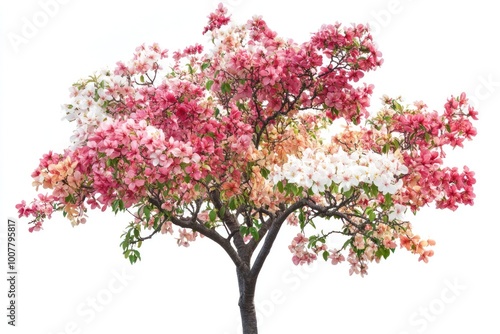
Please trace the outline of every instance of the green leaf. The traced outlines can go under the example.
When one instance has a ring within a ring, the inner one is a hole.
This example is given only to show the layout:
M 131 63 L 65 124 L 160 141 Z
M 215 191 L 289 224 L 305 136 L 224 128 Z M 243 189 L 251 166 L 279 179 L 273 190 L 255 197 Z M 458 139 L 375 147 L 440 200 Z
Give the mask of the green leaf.
M 125 209 L 123 201 L 121 199 L 117 199 L 113 201 L 111 207 L 112 207 L 112 211 L 116 214 L 119 211 L 124 211 Z
M 210 66 L 210 62 L 206 62 L 202 64 L 201 69 L 202 71 L 206 69 Z
M 292 183 L 287 183 L 287 186 L 286 184 L 285 189 L 287 194 L 291 194 L 296 195 L 298 193 L 298 189 L 296 184 Z
M 246 111 L 247 109 L 245 104 L 240 101 L 237 101 L 236 104 L 239 110 L 242 111 Z
M 151 220 L 150 219 L 151 208 L 148 206 L 144 206 L 143 209 L 144 214 L 147 221 Z
M 403 109 L 401 105 L 397 100 L 393 100 L 392 102 L 392 106 L 393 110 L 399 111 L 403 111 L 401 110 Z
M 236 197 L 231 197 L 229 201 L 229 207 L 231 210 L 235 210 L 237 207 L 237 202 Z
M 385 154 L 389 152 L 390 147 L 389 143 L 386 143 L 382 148 L 382 152 Z
M 305 225 L 305 215 L 302 209 L 301 211 L 300 209 L 299 213 L 299 217 L 298 215 L 299 221 L 299 223 L 302 230 L 304 229 Z
M 396 137 L 393 141 L 393 145 L 395 149 L 396 150 L 400 148 L 400 143 L 398 139 Z
M 372 223 L 375 218 L 375 215 L 373 211 L 373 208 L 372 207 L 368 207 L 365 212 L 365 213 L 368 217 L 368 218 Z
M 428 143 L 430 142 L 431 138 L 430 134 L 426 132 L 424 136 L 425 137 L 425 141 Z
M 303 187 L 301 185 L 300 187 L 296 187 L 294 194 L 297 196 L 301 195 L 303 191 Z
M 315 246 L 318 241 L 318 237 L 315 235 L 313 235 L 309 237 L 308 248 L 311 248 Z
M 260 172 L 263 177 L 267 179 L 267 178 L 270 173 L 270 171 L 264 167 L 262 167 L 260 171 Z
M 313 220 L 311 220 L 313 219 L 309 220 L 309 224 L 315 229 L 316 229 L 316 225 L 315 225 Z
M 240 226 L 240 233 L 243 237 L 244 236 L 248 235 L 249 231 L 248 232 L 248 227 L 244 225 Z
M 354 193 L 354 188 L 352 187 L 347 191 L 342 191 L 343 195 L 347 198 L 351 197 Z
M 346 243 L 345 241 L 341 249 L 344 250 L 342 249 L 346 249 L 347 246 L 352 243 L 352 238 L 350 238 L 346 240 Z
M 385 200 L 385 204 L 388 206 L 392 206 L 393 202 L 392 199 L 392 195 L 390 193 L 386 193 L 384 196 Z
M 381 248 L 378 248 L 375 254 L 376 256 L 380 258 L 383 257 L 385 259 L 387 259 L 389 256 L 391 252 L 390 253 L 390 249 L 383 247 L 379 247 Z
M 227 82 L 223 82 L 221 86 L 221 89 L 222 93 L 226 94 L 231 92 L 231 87 L 229 83 Z
M 76 202 L 74 197 L 73 194 L 69 194 L 69 195 L 65 197 L 65 202 L 68 203 L 75 204 Z
M 258 231 L 256 227 L 253 226 L 249 228 L 249 230 L 254 240 L 258 241 L 259 239 L 259 235 Z
M 139 258 L 137 259 L 142 260 L 141 257 L 140 252 L 138 250 L 134 250 L 134 251 L 136 258 Z
M 209 218 L 211 222 L 214 222 L 216 220 L 217 216 L 217 214 L 215 210 L 211 210 L 209 213 Z
M 214 82 L 213 80 L 208 80 L 206 84 L 206 89 L 209 90 L 210 90 Z
M 140 82 L 143 83 L 145 82 L 144 75 L 141 75 L 140 78 Z
M 282 181 L 279 181 L 277 184 L 278 191 L 281 193 L 285 192 L 284 191 L 284 187 Z
M 159 227 L 158 226 L 160 218 L 157 214 L 154 218 L 153 228 L 155 229 Z
M 117 200 L 116 200 L 112 202 L 111 205 L 112 210 L 115 214 L 118 210 L 118 204 Z
M 363 183 L 362 186 L 363 190 L 365 193 L 365 195 L 366 193 L 369 197 L 371 193 L 370 189 L 370 185 L 366 183 Z
M 127 240 L 124 240 L 121 244 L 122 248 L 124 251 L 128 248 L 129 244 L 128 238 Z
M 329 256 L 330 255 L 328 251 L 324 251 L 322 254 L 324 260 L 327 261 Z

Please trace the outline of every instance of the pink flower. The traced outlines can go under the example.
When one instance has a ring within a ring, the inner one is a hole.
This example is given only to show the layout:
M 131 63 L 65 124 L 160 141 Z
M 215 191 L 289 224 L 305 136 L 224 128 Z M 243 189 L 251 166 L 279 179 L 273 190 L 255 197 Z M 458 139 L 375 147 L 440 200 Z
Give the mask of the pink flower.
M 337 250 L 333 250 L 331 251 L 330 252 L 329 259 L 331 259 L 331 263 L 334 265 L 335 265 L 344 261 L 345 261 L 345 257 L 340 253 L 341 252 Z
M 42 229 L 42 223 L 40 222 L 36 222 L 33 226 L 28 229 L 30 233 L 34 232 L 35 231 L 40 231 L 38 230 Z
M 209 24 L 203 28 L 203 34 L 204 34 L 209 31 L 212 31 L 218 29 L 229 22 L 229 17 L 224 15 L 227 13 L 227 9 L 224 7 L 222 3 L 219 3 L 218 7 L 214 13 L 212 13 L 208 16 L 209 20 Z
M 24 217 L 22 216 L 28 217 L 30 213 L 30 210 L 26 207 L 26 203 L 25 200 L 22 200 L 21 203 L 15 205 L 15 207 L 18 211 L 19 215 L 19 218 Z
M 205 222 L 209 221 L 209 212 L 205 210 L 205 211 L 199 213 L 197 217 L 200 221 Z
M 292 244 L 289 246 L 289 250 L 293 253 L 292 262 L 297 265 L 309 264 L 314 261 L 318 257 L 313 252 L 309 252 L 306 248 L 306 244 L 308 243 L 309 239 L 305 237 L 302 233 L 298 233 L 296 237 L 292 240 Z
M 179 230 L 179 237 L 177 238 L 177 242 L 178 246 L 180 246 L 189 247 L 190 243 L 190 242 L 195 241 L 198 234 L 197 232 L 193 231 L 188 231 L 188 230 L 184 228 Z

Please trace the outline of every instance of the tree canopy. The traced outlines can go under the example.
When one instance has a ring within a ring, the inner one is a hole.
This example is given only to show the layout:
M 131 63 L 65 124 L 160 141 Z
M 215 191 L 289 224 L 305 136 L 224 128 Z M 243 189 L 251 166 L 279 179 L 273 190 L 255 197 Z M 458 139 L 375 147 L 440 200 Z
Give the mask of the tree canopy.
M 438 208 L 455 210 L 460 204 L 473 205 L 475 174 L 467 168 L 448 167 L 444 163 L 446 147 L 460 147 L 477 134 L 470 120 L 477 120 L 477 112 L 470 106 L 464 93 L 446 98 L 441 112 L 430 110 L 422 100 L 408 105 L 400 98 L 383 97 L 383 107 L 377 112 L 369 113 L 373 85 L 360 82 L 365 73 L 377 69 L 383 62 L 366 25 L 325 24 L 302 44 L 278 36 L 261 17 L 254 17 L 244 24 L 232 24 L 225 8 L 219 5 L 203 31 L 209 41 L 204 45 L 196 44 L 172 53 L 156 44 L 138 46 L 130 61 L 117 63 L 115 68 L 102 70 L 76 82 L 70 89 L 70 101 L 64 107 L 66 120 L 76 125 L 68 147 L 63 153 L 50 152 L 44 155 L 32 175 L 34 187 L 46 191 L 30 203 L 23 201 L 17 205 L 20 216 L 32 218 L 30 232 L 39 231 L 54 212 L 60 211 L 74 226 L 85 223 L 88 209 L 127 211 L 134 217 L 123 234 L 121 246 L 125 256 L 133 263 L 140 259 L 139 249 L 144 241 L 159 233 L 173 235 L 180 246 L 188 246 L 199 237 L 207 237 L 223 247 L 237 268 L 245 268 L 256 277 L 282 225 L 288 225 L 298 231 L 289 247 L 294 264 L 305 264 L 322 257 L 334 264 L 348 261 L 350 273 L 366 275 L 369 263 L 389 256 L 398 246 L 418 255 L 418 259 L 427 262 L 435 241 L 420 238 L 404 215 L 431 204 Z

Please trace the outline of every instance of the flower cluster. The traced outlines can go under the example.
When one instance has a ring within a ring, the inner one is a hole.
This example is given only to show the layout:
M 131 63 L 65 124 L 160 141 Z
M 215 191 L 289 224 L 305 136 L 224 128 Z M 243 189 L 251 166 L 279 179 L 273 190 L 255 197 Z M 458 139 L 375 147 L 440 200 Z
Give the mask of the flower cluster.
M 465 140 L 471 140 L 477 133 L 470 120 L 477 120 L 477 112 L 469 104 L 466 96 L 464 92 L 458 97 L 450 97 L 444 105 L 444 111 L 441 115 L 436 111 L 428 111 L 426 105 L 421 102 L 415 103 L 415 108 L 405 108 L 400 104 L 401 100 L 385 98 L 388 108 L 374 118 L 375 123 L 384 119 L 388 120 L 383 124 L 387 131 L 404 150 L 402 150 L 403 160 L 410 172 L 404 180 L 406 186 L 404 195 L 408 204 L 416 211 L 421 207 L 435 201 L 438 208 L 456 210 L 459 204 L 473 205 L 474 196 L 473 186 L 476 181 L 473 173 L 466 165 L 461 172 L 457 167 L 443 167 L 446 146 L 455 147 L 462 147 Z
M 209 31 L 212 31 L 218 29 L 229 22 L 229 17 L 225 15 L 227 14 L 227 9 L 220 3 L 218 7 L 214 13 L 212 13 L 208 16 L 209 20 L 209 24 L 203 29 L 203 34 L 204 34 Z
M 315 253 L 308 251 L 307 246 L 309 239 L 305 237 L 302 233 L 299 233 L 292 241 L 291 245 L 287 248 L 291 251 L 293 255 L 292 260 L 295 265 L 309 264 L 314 261 L 317 257 Z
M 43 219 L 50 219 L 53 212 L 54 211 L 52 206 L 53 198 L 50 196 L 38 194 L 38 198 L 29 205 L 23 199 L 20 204 L 15 205 L 20 217 L 25 217 L 34 216 L 37 220 L 35 224 L 29 228 L 29 232 L 38 231 L 42 228 L 42 223 Z
M 379 154 L 372 151 L 365 152 L 355 151 L 348 153 L 340 148 L 336 153 L 328 154 L 320 150 L 315 151 L 307 147 L 300 157 L 294 156 L 288 156 L 288 161 L 282 166 L 275 166 L 272 177 L 275 183 L 285 180 L 286 181 L 311 190 L 313 194 L 320 194 L 331 189 L 333 184 L 338 186 L 339 191 L 345 192 L 362 184 L 376 185 L 380 192 L 394 194 L 402 187 L 403 183 L 400 176 L 408 173 L 408 168 L 400 162 L 396 155 L 391 153 Z
M 400 241 L 400 247 L 405 249 L 415 254 L 419 254 L 419 261 L 428 262 L 428 258 L 434 255 L 434 251 L 426 248 L 429 246 L 433 246 L 437 243 L 432 239 L 422 240 L 419 235 L 413 235 L 411 229 L 407 229 L 404 234 L 403 232 L 399 237 Z

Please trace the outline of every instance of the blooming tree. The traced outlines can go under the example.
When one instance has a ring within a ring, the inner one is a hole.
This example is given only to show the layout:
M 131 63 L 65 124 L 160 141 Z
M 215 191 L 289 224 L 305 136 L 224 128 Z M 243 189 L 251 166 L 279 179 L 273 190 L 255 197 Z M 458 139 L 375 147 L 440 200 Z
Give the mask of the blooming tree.
M 138 46 L 131 61 L 118 63 L 114 69 L 101 71 L 77 82 L 71 87 L 71 101 L 64 106 L 65 119 L 76 125 L 69 148 L 61 153 L 45 153 L 33 174 L 33 186 L 50 191 L 28 204 L 24 201 L 17 205 L 20 216 L 32 217 L 30 232 L 42 230 L 44 221 L 59 210 L 74 226 L 85 223 L 88 209 L 128 211 L 133 217 L 122 236 L 121 248 L 132 264 L 140 258 L 139 249 L 144 241 L 159 233 L 173 235 L 179 246 L 188 246 L 199 237 L 206 237 L 222 247 L 236 267 L 240 293 L 239 301 L 244 333 L 257 333 L 254 295 L 257 278 L 282 226 L 289 225 L 298 231 L 289 247 L 293 264 L 309 264 L 319 257 L 335 265 L 346 261 L 350 274 L 366 275 L 368 264 L 386 258 L 399 247 L 409 251 L 426 263 L 433 254 L 434 241 L 420 238 L 404 215 L 433 203 L 439 208 L 455 210 L 459 204 L 473 205 L 474 173 L 466 168 L 444 167 L 445 146 L 460 147 L 477 133 L 470 120 L 478 117 L 464 94 L 448 97 L 442 112 L 432 111 L 421 101 L 408 106 L 399 98 L 383 97 L 383 108 L 371 116 L 368 111 L 373 86 L 359 83 L 365 72 L 376 69 L 383 62 L 365 25 L 324 25 L 303 44 L 279 37 L 259 16 L 242 25 L 230 25 L 226 9 L 221 5 L 210 16 L 203 33 L 209 36 L 209 50 L 198 44 L 171 53 L 156 44 Z

